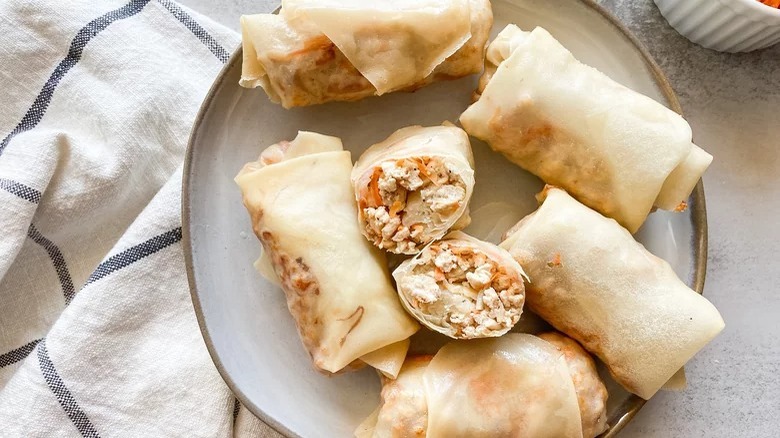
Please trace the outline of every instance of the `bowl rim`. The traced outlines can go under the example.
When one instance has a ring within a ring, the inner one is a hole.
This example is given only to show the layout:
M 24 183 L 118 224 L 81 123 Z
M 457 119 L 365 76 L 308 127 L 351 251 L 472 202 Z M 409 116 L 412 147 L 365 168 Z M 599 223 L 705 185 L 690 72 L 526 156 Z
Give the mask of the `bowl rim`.
M 232 378 L 225 368 L 214 346 L 203 312 L 195 278 L 190 222 L 191 205 L 189 196 L 190 192 L 190 177 L 193 165 L 193 152 L 202 123 L 217 94 L 227 79 L 228 72 L 244 59 L 242 47 L 240 43 L 218 74 L 210 88 L 199 109 L 189 135 L 182 173 L 181 199 L 182 241 L 185 264 L 190 294 L 200 331 L 209 354 L 220 375 L 238 401 L 259 419 L 285 437 L 300 438 L 300 436 L 266 413 L 249 399 Z M 706 276 L 708 241 L 706 203 L 703 183 L 700 179 L 692 192 L 689 208 L 691 212 L 693 257 L 693 274 L 689 286 L 702 295 Z M 617 17 L 594 0 L 577 0 L 598 13 L 623 34 L 626 39 L 637 49 L 667 101 L 671 109 L 682 115 L 682 108 L 674 91 L 665 75 L 644 45 L 638 39 Z M 624 404 L 628 406 L 625 413 L 611 423 L 609 429 L 598 438 L 614 438 L 636 415 L 647 401 L 632 394 Z M 754 2 L 761 6 L 766 6 L 755 0 L 741 0 Z M 274 15 L 279 12 L 280 6 L 273 11 Z

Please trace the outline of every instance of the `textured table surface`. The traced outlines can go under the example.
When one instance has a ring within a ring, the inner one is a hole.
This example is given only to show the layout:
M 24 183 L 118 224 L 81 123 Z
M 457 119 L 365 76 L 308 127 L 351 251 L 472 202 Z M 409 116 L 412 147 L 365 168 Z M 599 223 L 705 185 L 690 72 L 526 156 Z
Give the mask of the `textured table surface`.
M 704 49 L 687 41 L 668 26 L 651 0 L 600 0 L 601 4 L 616 14 L 644 43 L 669 78 L 680 99 L 687 119 L 692 125 L 696 142 L 716 157 L 704 178 L 709 220 L 709 261 L 705 294 L 718 308 L 726 321 L 726 330 L 687 366 L 689 386 L 683 393 L 660 393 L 648 403 L 621 436 L 628 437 L 777 437 L 780 420 L 780 257 L 776 255 L 780 241 L 780 52 L 780 46 L 746 54 L 724 54 Z M 237 30 L 241 13 L 269 12 L 279 4 L 274 0 L 181 0 L 185 5 Z

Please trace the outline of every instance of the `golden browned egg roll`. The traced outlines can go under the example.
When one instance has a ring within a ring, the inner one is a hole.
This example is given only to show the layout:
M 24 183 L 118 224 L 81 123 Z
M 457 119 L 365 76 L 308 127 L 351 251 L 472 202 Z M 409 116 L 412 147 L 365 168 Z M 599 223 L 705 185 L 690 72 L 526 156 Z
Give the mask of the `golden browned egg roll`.
M 380 406 L 355 430 L 355 438 L 425 438 L 427 429 L 427 402 L 423 378 L 425 371 L 433 356 L 425 355 L 407 357 L 396 379 L 391 379 L 380 375 L 382 385 Z
M 583 438 L 594 438 L 608 429 L 606 414 L 608 394 L 605 385 L 597 371 L 595 362 L 588 352 L 583 349 L 581 345 L 572 339 L 557 332 L 548 332 L 537 335 L 542 339 L 550 343 L 561 351 L 569 369 L 577 396 L 582 424 Z
M 616 380 L 629 391 L 649 400 L 689 360 L 725 327 L 718 310 L 705 298 L 688 287 L 680 280 L 667 262 L 650 253 L 616 222 L 583 205 L 562 190 L 548 186 L 542 194 L 543 203 L 537 211 L 524 218 L 508 232 L 506 240 L 502 244 L 522 266 L 531 280 L 526 285 L 526 302 L 531 310 L 601 359 Z
M 400 90 L 412 91 L 438 80 L 453 79 L 480 72 L 493 17 L 489 0 L 399 0 L 395 1 L 369 0 L 284 0 L 279 14 L 246 15 L 242 17 L 243 63 L 240 85 L 250 88 L 262 86 L 272 101 L 280 103 L 286 108 L 311 105 L 332 101 L 352 101 Z
M 542 27 L 527 33 L 510 23 L 488 47 L 485 72 L 477 92 L 478 100 L 459 117 L 467 133 L 483 140 L 514 163 L 536 175 L 547 183 L 561 187 L 584 204 L 617 221 L 633 233 L 639 229 L 654 206 L 665 210 L 683 210 L 692 190 L 712 160 L 711 156 L 692 142 L 691 127 L 681 116 L 657 102 L 616 82 L 597 70 L 581 63 Z
M 300 132 L 294 141 L 278 143 L 265 150 L 259 160 L 247 164 L 236 177 L 256 235 L 262 243 L 265 257 L 258 264 L 271 279 L 277 281 L 285 293 L 289 310 L 295 320 L 302 341 L 317 369 L 334 374 L 358 362 L 372 364 L 392 377 L 397 373 L 408 350 L 408 338 L 420 328 L 401 306 L 391 282 L 385 256 L 362 237 L 355 215 L 356 207 L 350 181 L 352 164 L 349 152 L 342 149 L 341 139 L 308 132 Z
M 577 392 L 563 352 L 548 342 L 528 334 L 511 333 L 499 338 L 452 342 L 444 347 L 433 357 L 413 357 L 407 359 L 396 381 L 383 378 L 382 400 L 377 410 L 362 423 L 355 432 L 356 438 L 405 438 L 412 437 L 445 438 L 463 437 L 475 438 L 516 437 L 553 438 L 583 438 Z

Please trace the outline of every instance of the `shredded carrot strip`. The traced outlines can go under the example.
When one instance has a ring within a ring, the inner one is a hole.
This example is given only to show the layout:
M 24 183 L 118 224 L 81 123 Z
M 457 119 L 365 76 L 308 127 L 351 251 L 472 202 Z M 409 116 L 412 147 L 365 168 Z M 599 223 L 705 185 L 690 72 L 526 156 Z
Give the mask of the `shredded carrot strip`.
M 768 6 L 776 8 L 780 8 L 780 0 L 758 0 L 762 3 Z
M 401 201 L 397 200 L 392 204 L 392 205 L 389 211 L 390 218 L 391 217 L 395 217 L 399 211 L 401 211 L 404 207 L 403 203 Z
M 421 176 L 423 176 L 429 179 L 430 179 L 430 176 L 427 170 L 426 164 L 423 161 L 423 159 L 414 159 L 415 163 Z
M 382 168 L 376 167 L 369 183 L 369 193 L 371 196 L 372 206 L 375 207 L 382 205 L 383 201 L 379 189 L 378 184 L 378 180 L 382 173 Z

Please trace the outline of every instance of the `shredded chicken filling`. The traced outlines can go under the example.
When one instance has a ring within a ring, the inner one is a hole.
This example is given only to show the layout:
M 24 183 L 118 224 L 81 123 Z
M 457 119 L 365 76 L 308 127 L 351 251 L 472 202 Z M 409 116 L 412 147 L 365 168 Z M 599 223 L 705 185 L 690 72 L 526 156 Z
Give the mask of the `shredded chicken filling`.
M 399 287 L 412 306 L 417 309 L 430 321 L 441 327 L 452 330 L 452 336 L 465 339 L 501 335 L 513 327 L 520 317 L 524 300 L 524 289 L 523 282 L 518 273 L 511 272 L 480 250 L 468 246 L 454 245 L 446 241 L 429 246 L 415 262 L 415 268 L 399 282 Z
M 412 253 L 437 237 L 427 231 L 432 227 L 440 227 L 459 210 L 466 198 L 466 185 L 452 166 L 439 157 L 415 157 L 391 161 L 386 161 L 375 167 L 367 184 L 362 189 L 360 206 L 365 222 L 367 236 L 379 247 L 398 253 Z M 447 229 L 442 229 L 442 235 Z

